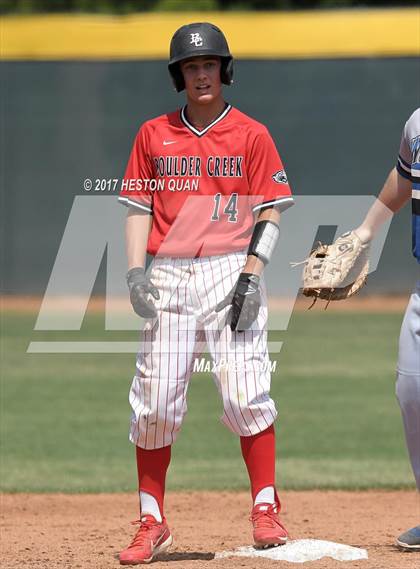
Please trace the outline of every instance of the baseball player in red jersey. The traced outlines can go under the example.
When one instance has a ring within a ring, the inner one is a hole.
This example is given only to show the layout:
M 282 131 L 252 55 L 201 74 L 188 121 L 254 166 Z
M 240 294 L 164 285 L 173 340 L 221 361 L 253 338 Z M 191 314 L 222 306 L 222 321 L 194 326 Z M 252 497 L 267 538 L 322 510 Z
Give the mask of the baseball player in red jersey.
M 132 412 L 130 439 L 136 446 L 140 509 L 137 532 L 128 548 L 120 553 L 120 563 L 128 565 L 149 562 L 173 542 L 164 514 L 165 479 L 172 449 L 187 409 L 186 393 L 196 357 L 207 349 L 212 359 L 214 379 L 223 402 L 222 422 L 240 438 L 242 454 L 249 474 L 253 503 L 252 516 L 254 545 L 264 547 L 285 544 L 288 535 L 279 518 L 280 504 L 275 487 L 275 436 L 273 424 L 277 414 L 273 400 L 269 396 L 270 376 L 266 326 L 267 320 L 266 296 L 262 273 L 271 256 L 279 234 L 280 212 L 293 203 L 285 171 L 272 139 L 265 127 L 225 102 L 222 93 L 222 83 L 231 85 L 233 72 L 233 61 L 226 39 L 218 27 L 208 23 L 183 25 L 171 40 L 169 70 L 177 91 L 186 90 L 187 103 L 182 109 L 151 120 L 142 125 L 136 137 L 126 171 L 119 201 L 128 206 L 126 233 L 129 269 L 127 279 L 131 302 L 136 313 L 146 319 L 130 393 Z M 146 249 L 154 257 L 149 270 L 145 270 Z

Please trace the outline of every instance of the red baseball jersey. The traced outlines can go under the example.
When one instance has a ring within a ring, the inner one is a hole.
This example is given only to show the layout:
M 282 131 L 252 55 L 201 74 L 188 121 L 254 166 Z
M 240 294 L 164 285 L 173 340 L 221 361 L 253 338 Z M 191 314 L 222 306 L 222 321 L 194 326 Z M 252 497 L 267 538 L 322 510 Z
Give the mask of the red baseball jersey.
M 123 180 L 119 201 L 125 205 L 138 207 L 154 216 L 147 249 L 149 254 L 166 257 L 190 257 L 220 255 L 231 252 L 244 250 L 248 247 L 255 219 L 253 215 L 265 206 L 276 205 L 283 210 L 294 204 L 284 167 L 271 137 L 266 127 L 227 104 L 222 113 L 202 131 L 197 130 L 187 119 L 186 108 L 155 118 L 143 124 L 136 137 Z

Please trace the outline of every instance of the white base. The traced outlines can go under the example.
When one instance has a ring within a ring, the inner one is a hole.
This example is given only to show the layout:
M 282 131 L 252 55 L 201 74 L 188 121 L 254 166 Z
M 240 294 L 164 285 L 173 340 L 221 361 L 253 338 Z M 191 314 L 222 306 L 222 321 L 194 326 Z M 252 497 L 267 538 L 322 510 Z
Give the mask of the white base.
M 217 552 L 214 558 L 221 558 L 234 556 L 247 557 L 261 557 L 276 560 L 281 560 L 290 562 L 299 563 L 318 560 L 324 557 L 329 557 L 339 561 L 352 561 L 356 560 L 367 559 L 368 555 L 366 550 L 328 541 L 311 539 L 298 540 L 288 541 L 285 545 L 263 550 L 256 549 L 252 546 L 243 546 L 231 551 Z

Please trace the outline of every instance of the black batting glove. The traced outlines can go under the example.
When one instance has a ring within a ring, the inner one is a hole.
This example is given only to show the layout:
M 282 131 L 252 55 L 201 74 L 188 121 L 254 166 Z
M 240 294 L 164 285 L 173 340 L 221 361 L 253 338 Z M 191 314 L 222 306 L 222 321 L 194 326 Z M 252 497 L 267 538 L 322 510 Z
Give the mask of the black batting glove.
M 130 294 L 130 300 L 134 310 L 138 315 L 144 318 L 152 318 L 158 315 L 156 309 L 151 301 L 146 299 L 150 293 L 157 301 L 160 297 L 158 289 L 152 284 L 145 272 L 144 268 L 136 267 L 129 270 L 126 276 L 128 286 Z
M 261 303 L 261 298 L 259 289 L 260 277 L 251 273 L 241 273 L 235 286 L 225 299 L 216 306 L 215 311 L 219 312 L 228 305 L 233 305 L 230 312 L 231 316 L 230 325 L 232 331 L 236 330 L 240 332 L 249 329 L 257 317 Z

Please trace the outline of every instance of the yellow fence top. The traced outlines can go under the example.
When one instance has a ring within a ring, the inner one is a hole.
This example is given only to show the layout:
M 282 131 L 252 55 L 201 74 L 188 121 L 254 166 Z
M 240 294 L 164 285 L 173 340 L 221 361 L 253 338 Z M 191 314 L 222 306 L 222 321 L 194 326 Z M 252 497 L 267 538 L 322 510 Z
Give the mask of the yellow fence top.
M 210 21 L 221 27 L 227 36 L 233 55 L 240 58 L 308 58 L 390 56 L 411 56 L 420 55 L 420 8 L 408 9 L 299 12 L 286 12 L 148 13 L 125 16 L 74 15 L 16 16 L 1 17 L 1 58 L 6 60 L 23 59 L 47 60 L 84 59 L 167 59 L 170 38 L 176 29 L 185 23 L 197 21 Z

